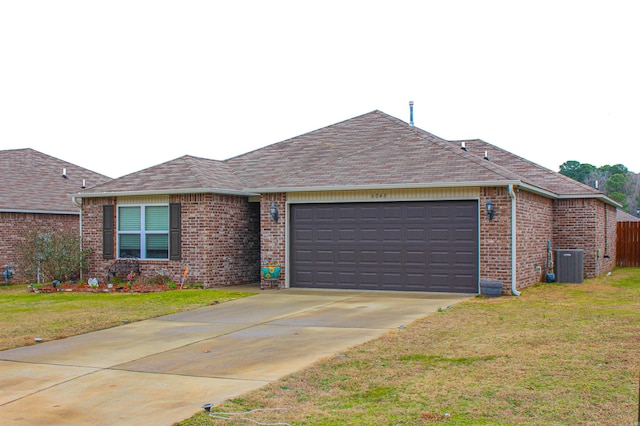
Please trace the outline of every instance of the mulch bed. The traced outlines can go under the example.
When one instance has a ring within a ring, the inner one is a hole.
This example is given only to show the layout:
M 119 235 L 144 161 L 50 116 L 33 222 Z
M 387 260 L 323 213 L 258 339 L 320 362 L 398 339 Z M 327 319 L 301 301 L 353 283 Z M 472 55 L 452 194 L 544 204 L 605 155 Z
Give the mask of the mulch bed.
M 167 284 L 163 284 L 136 282 L 130 285 L 126 283 L 108 285 L 100 282 L 95 288 L 86 283 L 63 283 L 57 284 L 54 288 L 53 284 L 49 284 L 33 285 L 28 287 L 28 292 L 39 293 L 66 292 L 87 292 L 100 293 L 107 292 L 130 293 L 138 293 L 161 292 L 173 290 Z M 180 289 L 179 284 L 175 289 Z

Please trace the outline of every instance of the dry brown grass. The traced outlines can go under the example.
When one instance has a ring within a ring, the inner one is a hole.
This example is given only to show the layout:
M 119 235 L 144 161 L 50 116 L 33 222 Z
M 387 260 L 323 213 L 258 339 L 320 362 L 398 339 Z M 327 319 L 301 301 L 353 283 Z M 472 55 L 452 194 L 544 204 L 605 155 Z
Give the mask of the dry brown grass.
M 520 297 L 475 298 L 418 321 L 404 328 L 388 332 L 380 338 L 351 349 L 346 355 L 324 360 L 307 369 L 216 407 L 211 411 L 240 412 L 260 407 L 288 409 L 250 413 L 249 417 L 255 421 L 297 424 L 410 425 L 436 424 L 477 425 L 632 425 L 637 418 L 640 347 L 640 269 L 618 269 L 612 276 L 591 280 L 581 285 L 541 284 L 525 290 Z M 230 424 L 229 420 L 215 420 L 201 413 L 182 423 L 183 425 Z

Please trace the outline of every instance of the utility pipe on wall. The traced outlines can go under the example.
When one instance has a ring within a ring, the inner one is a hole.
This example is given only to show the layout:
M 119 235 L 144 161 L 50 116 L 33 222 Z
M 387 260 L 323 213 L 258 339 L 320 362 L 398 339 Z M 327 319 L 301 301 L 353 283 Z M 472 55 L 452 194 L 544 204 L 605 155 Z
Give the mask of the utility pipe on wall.
M 517 252 L 516 245 L 516 195 L 513 189 L 513 185 L 509 183 L 508 187 L 508 191 L 511 199 L 511 290 L 513 295 L 518 296 L 521 294 L 517 289 L 516 270 L 516 256 Z

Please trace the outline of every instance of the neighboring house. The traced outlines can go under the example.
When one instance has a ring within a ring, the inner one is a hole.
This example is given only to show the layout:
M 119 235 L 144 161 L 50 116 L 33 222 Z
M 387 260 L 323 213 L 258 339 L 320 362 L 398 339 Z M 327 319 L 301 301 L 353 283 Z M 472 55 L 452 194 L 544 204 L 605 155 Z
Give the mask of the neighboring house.
M 617 222 L 640 222 L 640 217 L 635 216 L 629 213 L 624 211 L 625 210 L 618 209 L 616 214 L 617 220 Z
M 110 263 L 124 254 L 140 257 L 144 275 L 164 270 L 177 278 L 186 266 L 195 274 L 189 278 L 210 286 L 258 282 L 260 262 L 275 261 L 282 265 L 281 285 L 288 287 L 424 291 L 478 293 L 480 281 L 502 281 L 504 291 L 514 292 L 543 280 L 548 270 L 549 249 L 583 249 L 585 277 L 592 277 L 614 268 L 617 204 L 599 191 L 479 140 L 449 142 L 377 110 L 225 161 L 217 161 L 185 156 L 77 193 L 82 199 L 84 245 L 93 249 L 92 274 L 103 277 Z M 493 207 L 491 215 L 486 211 L 487 204 Z
M 46 231 L 60 231 L 80 233 L 80 209 L 67 194 L 82 190 L 83 183 L 87 187 L 101 184 L 111 180 L 110 178 L 31 149 L 0 150 L 0 269 L 7 265 L 13 265 L 16 273 L 15 280 L 24 279 L 18 267 L 20 256 L 17 249 L 18 244 L 30 230 L 39 229 Z

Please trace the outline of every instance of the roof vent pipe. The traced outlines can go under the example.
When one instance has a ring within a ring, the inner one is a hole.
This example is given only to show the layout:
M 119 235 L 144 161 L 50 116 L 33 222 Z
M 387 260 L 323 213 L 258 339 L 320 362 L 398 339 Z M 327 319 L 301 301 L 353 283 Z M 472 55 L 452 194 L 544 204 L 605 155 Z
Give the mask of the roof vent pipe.
M 484 154 L 484 158 L 485 160 L 489 160 L 488 153 L 488 151 L 485 151 Z
M 86 188 L 86 181 L 84 178 L 82 181 L 82 189 Z
M 410 110 L 410 124 L 413 128 L 414 125 L 413 110 L 413 108 L 414 102 L 412 101 L 409 102 Z
M 467 151 L 466 144 L 466 142 L 462 141 L 461 144 L 461 149 Z
M 66 179 L 67 177 L 67 169 L 65 168 L 63 168 L 62 177 Z

